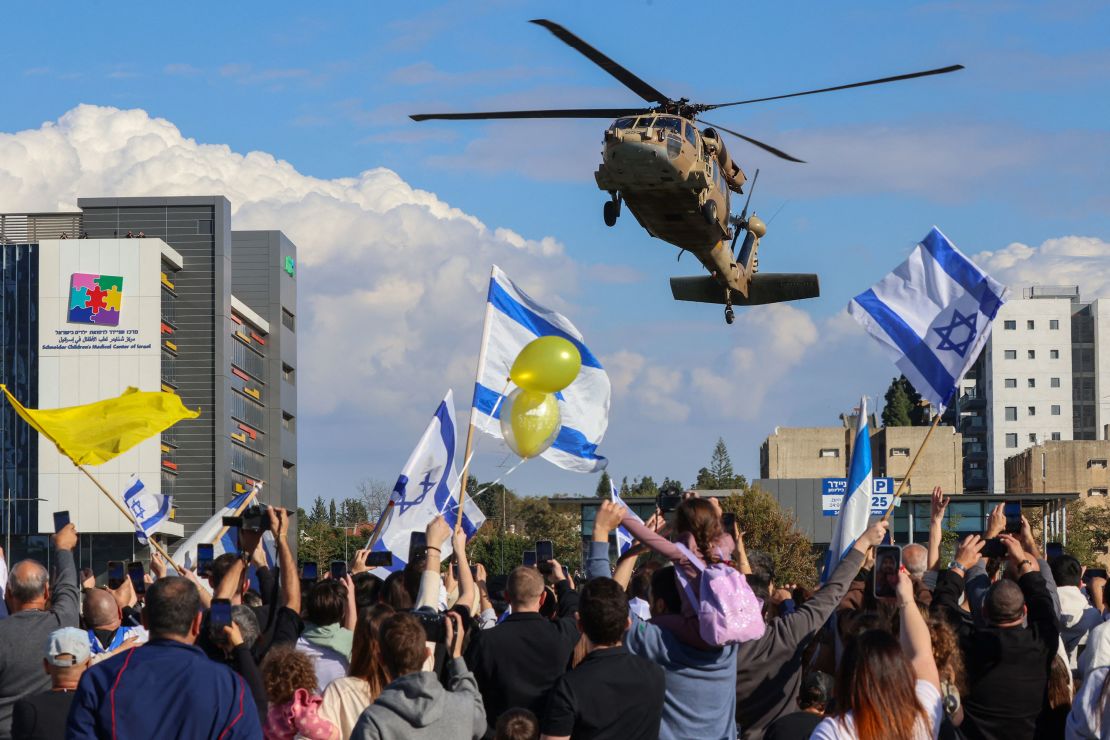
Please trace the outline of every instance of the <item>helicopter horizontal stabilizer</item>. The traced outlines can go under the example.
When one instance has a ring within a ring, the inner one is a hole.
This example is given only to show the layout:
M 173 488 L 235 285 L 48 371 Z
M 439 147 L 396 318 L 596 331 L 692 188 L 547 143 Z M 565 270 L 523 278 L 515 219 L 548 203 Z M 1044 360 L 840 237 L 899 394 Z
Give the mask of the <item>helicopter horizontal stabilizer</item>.
M 752 278 L 748 297 L 744 298 L 739 292 L 734 291 L 732 295 L 732 304 L 736 306 L 756 305 L 805 299 L 819 296 L 819 282 L 817 274 L 779 273 L 759 273 Z M 727 304 L 725 290 L 712 276 L 670 277 L 672 294 L 675 300 L 722 304 Z

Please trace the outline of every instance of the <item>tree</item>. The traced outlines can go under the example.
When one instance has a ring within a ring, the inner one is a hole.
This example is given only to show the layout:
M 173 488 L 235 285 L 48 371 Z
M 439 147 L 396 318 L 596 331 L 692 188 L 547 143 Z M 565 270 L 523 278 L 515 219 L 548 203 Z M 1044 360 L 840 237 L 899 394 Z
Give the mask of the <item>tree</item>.
M 643 476 L 645 477 L 635 479 L 629 489 L 629 495 L 633 497 L 648 497 L 655 498 L 658 494 L 658 487 L 651 476 Z
M 1086 499 L 1069 503 L 1067 509 L 1067 523 L 1066 532 L 1067 540 L 1066 551 L 1075 557 L 1084 565 L 1089 567 L 1098 565 L 1100 558 L 1107 553 L 1107 544 L 1110 540 L 1110 505 Z M 1029 516 L 1039 530 L 1040 517 Z
M 342 524 L 349 526 L 369 522 L 370 520 L 365 504 L 360 499 L 354 498 L 347 498 L 342 501 L 339 509 L 339 513 L 342 519 Z
M 732 494 L 719 498 L 723 510 L 736 513 L 739 529 L 745 533 L 744 542 L 749 553 L 758 550 L 768 553 L 774 562 L 776 583 L 796 583 L 808 586 L 815 586 L 817 578 L 816 558 L 811 541 L 797 529 L 794 517 L 783 510 L 774 498 L 757 485 L 739 494 Z
M 596 498 L 607 499 L 611 497 L 612 481 L 607 471 L 603 471 L 601 476 L 599 479 L 595 492 Z
M 334 499 L 331 499 L 329 503 L 328 518 L 328 522 L 332 527 L 336 527 L 338 523 L 336 503 Z
M 904 377 L 898 378 L 893 378 L 884 396 L 885 403 L 881 417 L 884 426 L 893 427 L 912 426 L 911 414 L 912 408 L 911 401 L 905 387 Z
M 719 438 L 713 451 L 709 466 L 699 469 L 694 487 L 699 490 L 744 490 L 748 486 L 745 476 L 735 474 L 727 448 L 722 438 Z
M 663 482 L 659 487 L 659 491 L 670 490 L 674 490 L 680 492 L 687 490 L 680 481 L 672 479 L 669 476 L 664 478 Z
M 326 523 L 328 520 L 328 513 L 322 497 L 318 496 L 314 500 L 312 509 L 305 521 L 306 526 L 314 524 Z
M 358 497 L 365 508 L 366 514 L 366 521 L 377 522 L 387 506 L 392 489 L 381 480 L 367 478 L 359 482 L 356 486 Z
M 627 476 L 623 476 L 619 494 L 622 499 L 630 495 L 631 489 L 629 485 Z

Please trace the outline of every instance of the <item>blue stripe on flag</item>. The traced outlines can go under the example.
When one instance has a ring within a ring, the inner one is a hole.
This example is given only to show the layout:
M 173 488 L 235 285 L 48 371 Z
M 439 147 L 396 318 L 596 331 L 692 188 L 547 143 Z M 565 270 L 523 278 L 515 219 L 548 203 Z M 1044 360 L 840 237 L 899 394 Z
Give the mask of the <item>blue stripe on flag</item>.
M 488 301 L 498 310 L 537 336 L 560 336 L 575 345 L 581 356 L 582 365 L 595 368 L 602 369 L 601 363 L 581 341 L 550 322 L 516 300 L 495 280 L 491 280 L 488 297 Z
M 552 448 L 584 459 L 599 460 L 604 459 L 596 453 L 597 445 L 589 442 L 583 433 L 575 429 L 562 425 Z M 476 382 L 474 395 L 473 406 L 480 412 L 490 416 L 500 394 Z M 497 406 L 496 413 L 493 418 L 500 419 L 502 404 Z
M 941 363 L 928 345 L 906 324 L 904 320 L 880 299 L 876 295 L 872 288 L 854 297 L 855 302 L 871 316 L 927 381 L 941 399 L 949 399 L 955 387 L 955 380 L 949 372 Z
M 1002 303 L 1002 298 L 991 289 L 986 276 L 981 272 L 977 266 L 956 250 L 954 245 L 934 226 L 921 243 L 924 248 L 951 278 L 978 301 L 980 305 L 979 311 L 993 321 Z

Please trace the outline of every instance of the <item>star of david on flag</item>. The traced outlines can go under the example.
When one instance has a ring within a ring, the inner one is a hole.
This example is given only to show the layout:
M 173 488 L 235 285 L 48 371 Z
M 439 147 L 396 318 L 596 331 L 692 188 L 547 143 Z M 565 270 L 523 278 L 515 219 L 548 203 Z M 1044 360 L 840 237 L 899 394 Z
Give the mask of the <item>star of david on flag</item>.
M 141 545 L 147 545 L 149 537 L 167 517 L 172 506 L 172 497 L 151 492 L 147 490 L 142 482 L 136 475 L 132 474 L 129 479 L 127 487 L 123 495 L 124 504 L 131 512 L 137 523 L 136 538 Z
M 955 395 L 959 381 L 974 362 L 989 337 L 993 320 L 1008 297 L 1008 289 L 989 276 L 952 244 L 938 228 L 934 227 L 902 264 L 868 290 L 852 299 L 848 311 L 883 347 L 921 395 L 942 413 Z
M 635 538 L 622 524 L 616 528 L 615 535 L 618 553 L 622 557 L 630 548 Z M 633 518 L 643 524 L 643 520 L 634 511 L 624 503 L 618 493 L 614 480 L 610 478 L 611 490 L 611 498 L 612 502 L 624 507 Z

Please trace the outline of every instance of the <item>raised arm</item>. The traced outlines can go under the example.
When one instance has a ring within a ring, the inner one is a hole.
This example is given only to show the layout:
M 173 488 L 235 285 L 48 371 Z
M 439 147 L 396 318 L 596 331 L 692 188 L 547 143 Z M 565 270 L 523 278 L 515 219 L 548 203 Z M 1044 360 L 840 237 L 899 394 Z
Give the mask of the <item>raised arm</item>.
M 917 678 L 928 682 L 939 690 L 940 686 L 939 676 L 932 650 L 930 635 L 927 625 L 915 601 L 913 581 L 903 568 L 899 574 L 897 590 L 897 601 L 901 616 L 900 639 L 903 650 L 910 660 Z
M 283 508 L 269 507 L 270 528 L 275 540 L 280 571 L 281 588 L 284 606 L 295 612 L 300 613 L 302 597 L 299 575 L 295 559 L 288 541 L 289 525 L 289 511 Z
M 940 559 L 940 550 L 942 539 L 943 520 L 950 498 L 943 495 L 941 487 L 937 486 L 932 491 L 930 526 L 928 540 L 928 560 L 927 569 L 937 571 L 941 570 Z
M 452 540 L 453 550 L 458 567 L 459 596 L 457 603 L 464 605 L 469 609 L 473 609 L 475 590 L 474 577 L 470 570 L 466 549 L 467 536 L 461 527 L 453 531 Z
M 415 608 L 430 608 L 438 612 L 441 585 L 440 574 L 440 568 L 443 546 L 451 536 L 451 529 L 442 515 L 438 515 L 425 527 L 427 545 L 426 562 L 421 578 Z
M 53 536 L 55 551 L 55 570 L 54 579 L 51 585 L 51 611 L 57 619 L 60 627 L 77 627 L 80 619 L 79 592 L 76 567 L 72 553 L 78 543 L 78 535 L 74 524 L 70 523 Z

